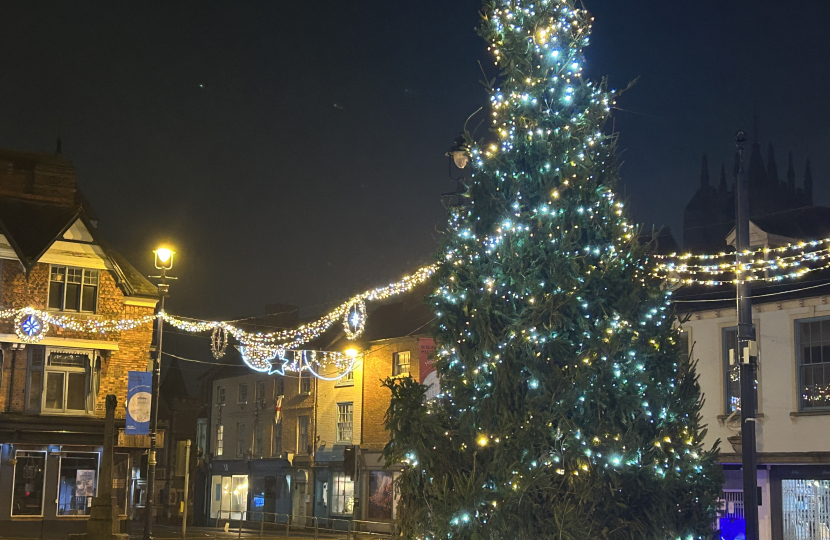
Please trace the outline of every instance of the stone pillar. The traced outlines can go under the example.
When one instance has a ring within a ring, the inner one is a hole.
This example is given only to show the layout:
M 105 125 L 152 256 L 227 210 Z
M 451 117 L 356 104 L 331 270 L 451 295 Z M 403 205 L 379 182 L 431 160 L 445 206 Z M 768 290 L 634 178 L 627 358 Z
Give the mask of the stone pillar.
M 117 397 L 111 394 L 106 396 L 106 411 L 103 446 L 98 484 L 98 495 L 93 499 L 90 517 L 87 523 L 87 530 L 86 534 L 70 535 L 71 540 L 128 540 L 128 535 L 119 533 L 119 523 L 117 503 L 112 490 L 112 477 L 113 451 L 115 439 L 114 414 L 117 403 Z

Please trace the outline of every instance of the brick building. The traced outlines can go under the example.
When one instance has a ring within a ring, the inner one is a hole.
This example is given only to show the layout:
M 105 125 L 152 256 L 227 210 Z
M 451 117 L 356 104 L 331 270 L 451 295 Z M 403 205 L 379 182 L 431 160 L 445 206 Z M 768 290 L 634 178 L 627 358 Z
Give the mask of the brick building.
M 0 528 L 6 536 L 50 536 L 85 530 L 91 499 L 96 490 L 103 433 L 105 395 L 114 393 L 122 406 L 126 398 L 127 371 L 146 371 L 153 331 L 150 323 L 128 331 L 96 335 L 50 327 L 45 338 L 36 344 L 26 344 L 16 335 L 13 320 L 0 320 Z M 134 318 L 154 313 L 157 289 L 121 256 L 100 240 L 96 218 L 76 186 L 75 169 L 61 154 L 49 155 L 0 150 L 0 309 L 30 307 L 89 319 Z M 115 454 L 114 485 L 122 516 L 128 509 L 142 449 L 118 447 Z M 123 429 L 124 408 L 119 405 L 115 414 Z M 119 437 L 119 444 L 132 444 L 127 438 Z
M 289 371 L 283 376 L 249 372 L 240 375 L 237 371 L 211 379 L 210 435 L 206 443 L 212 458 L 204 503 L 207 518 L 262 520 L 282 522 L 290 518 L 293 525 L 343 528 L 354 519 L 354 526 L 373 532 L 390 532 L 395 511 L 392 483 L 398 468 L 385 468 L 382 451 L 389 438 L 383 424 L 391 393 L 381 383 L 389 377 L 415 377 L 429 385 L 428 356 L 434 346 L 426 334 L 432 315 L 423 301 L 427 289 L 421 286 L 401 299 L 372 308 L 364 335 L 356 341 L 347 340 L 343 334 L 325 335 L 307 348 L 334 351 L 358 350 L 358 358 L 351 373 L 337 380 L 320 379 Z

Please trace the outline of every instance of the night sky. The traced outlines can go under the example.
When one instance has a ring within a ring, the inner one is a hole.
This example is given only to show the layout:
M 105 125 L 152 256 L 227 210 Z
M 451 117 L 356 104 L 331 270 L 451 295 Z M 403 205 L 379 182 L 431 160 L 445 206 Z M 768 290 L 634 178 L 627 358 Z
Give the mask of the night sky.
M 146 273 L 151 273 L 151 249 L 168 240 L 179 252 L 168 310 L 181 315 L 224 318 L 263 313 L 268 302 L 298 303 L 308 315 L 371 286 L 384 284 L 429 261 L 446 218 L 438 196 L 453 189 L 444 155 L 470 114 L 487 103 L 479 61 L 489 77 L 496 75 L 484 43 L 473 31 L 478 22 L 479 1 L 197 1 L 163 2 L 4 2 L 0 24 L 0 147 L 52 153 L 59 125 L 65 154 L 76 166 L 80 186 L 100 218 L 99 233 Z M 752 130 L 756 111 L 762 146 L 774 142 L 781 177 L 786 171 L 786 151 L 794 151 L 800 184 L 806 156 L 812 158 L 817 204 L 828 203 L 830 89 L 830 1 L 725 1 L 585 0 L 596 18 L 586 69 L 592 78 L 608 74 L 611 86 L 620 89 L 639 76 L 639 82 L 619 100 L 613 119 L 623 150 L 623 186 L 638 222 L 669 225 L 680 240 L 683 208 L 698 184 L 701 153 L 708 152 L 713 179 L 721 161 L 730 159 L 737 128 Z M 474 127 L 487 112 L 470 121 Z

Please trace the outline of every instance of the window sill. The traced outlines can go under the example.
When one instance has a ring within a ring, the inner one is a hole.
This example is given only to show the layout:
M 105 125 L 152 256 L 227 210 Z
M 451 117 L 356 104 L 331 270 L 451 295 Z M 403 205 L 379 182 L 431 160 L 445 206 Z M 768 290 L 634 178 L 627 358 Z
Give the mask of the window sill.
M 392 375 L 391 378 L 394 379 L 401 379 L 406 378 L 411 376 L 410 373 L 401 373 L 403 374 Z
M 338 383 L 335 384 L 335 388 L 346 387 L 353 387 L 354 385 L 354 381 L 350 381 L 346 382 Z
M 794 412 L 790 412 L 790 417 L 797 417 L 820 416 L 826 416 L 830 415 L 830 409 L 823 409 L 825 410 L 804 411 Z
M 82 520 L 89 519 L 90 515 L 58 515 L 57 514 L 56 519 L 61 520 Z
M 731 415 L 719 415 L 718 414 L 717 419 L 722 422 L 726 420 Z M 755 416 L 757 418 L 764 419 L 765 415 L 762 413 L 756 413 Z M 741 415 L 737 414 L 733 417 L 739 420 L 740 416 Z

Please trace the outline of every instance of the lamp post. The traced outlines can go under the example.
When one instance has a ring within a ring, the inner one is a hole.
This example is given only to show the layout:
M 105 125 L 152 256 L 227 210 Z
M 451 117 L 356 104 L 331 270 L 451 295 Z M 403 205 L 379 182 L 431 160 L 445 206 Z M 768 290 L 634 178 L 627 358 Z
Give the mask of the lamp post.
M 448 159 L 448 173 L 451 180 L 456 182 L 456 191 L 442 194 L 442 197 L 452 197 L 449 202 L 449 206 L 453 206 L 458 207 L 463 206 L 463 200 L 465 188 L 463 182 L 465 177 L 463 173 L 458 178 L 454 178 L 452 173 L 453 165 L 460 170 L 465 169 L 469 162 L 469 151 L 464 134 L 456 138 L 453 145 L 445 155 Z
M 152 381 L 152 391 L 150 427 L 150 448 L 148 458 L 145 510 L 144 540 L 152 540 L 152 517 L 154 502 L 154 487 L 156 463 L 157 432 L 160 371 L 162 349 L 163 325 L 163 317 L 159 316 L 157 322 L 157 351 L 154 359 Z M 163 247 L 154 251 L 156 269 L 161 270 L 161 275 L 152 277 L 160 280 L 158 287 L 160 298 L 160 313 L 164 312 L 165 299 L 169 291 L 168 279 L 177 279 L 165 274 L 173 267 L 174 251 Z
M 750 248 L 748 187 L 743 170 L 742 154 L 746 139 L 746 132 L 738 131 L 735 139 L 738 162 L 736 185 L 736 216 L 735 233 L 736 263 L 738 267 L 736 291 L 738 334 L 737 333 L 738 349 L 736 356 L 739 364 L 740 383 L 743 507 L 746 526 L 745 536 L 747 540 L 758 540 L 757 473 L 756 435 L 755 427 L 756 395 L 755 383 L 757 364 L 757 354 L 755 346 L 755 334 L 752 322 L 752 311 L 751 288 L 742 271 L 745 258 L 744 252 Z

